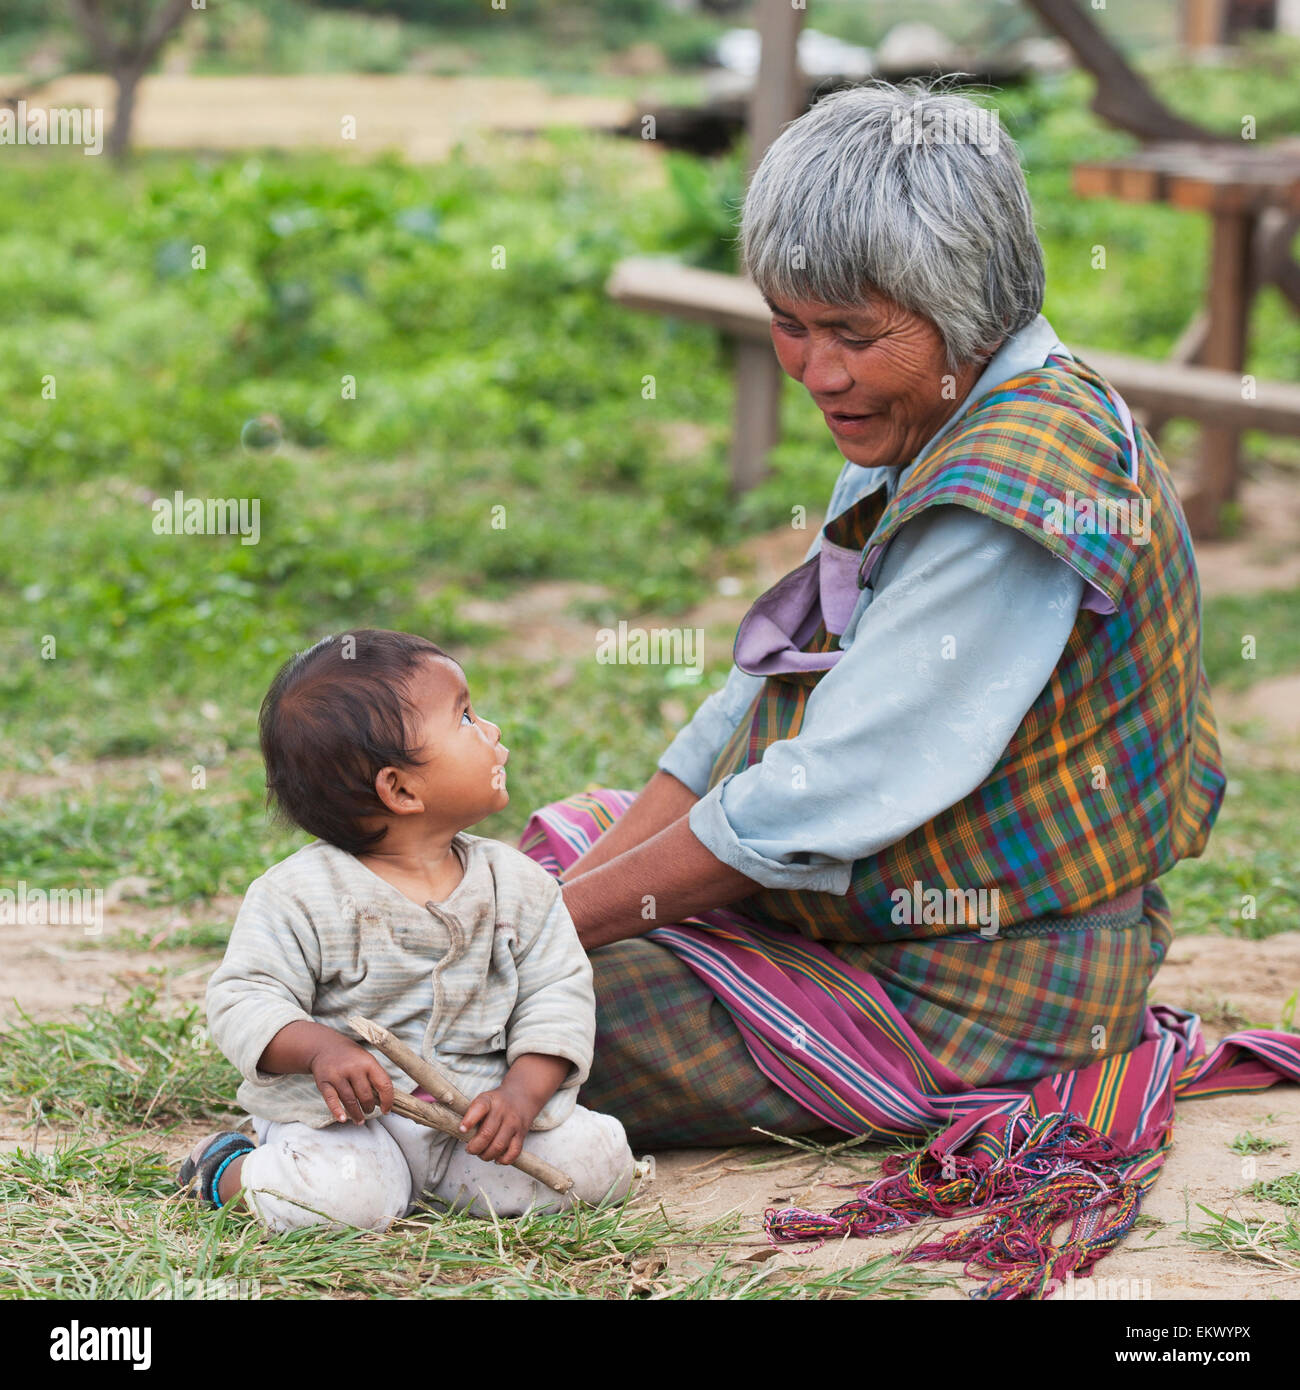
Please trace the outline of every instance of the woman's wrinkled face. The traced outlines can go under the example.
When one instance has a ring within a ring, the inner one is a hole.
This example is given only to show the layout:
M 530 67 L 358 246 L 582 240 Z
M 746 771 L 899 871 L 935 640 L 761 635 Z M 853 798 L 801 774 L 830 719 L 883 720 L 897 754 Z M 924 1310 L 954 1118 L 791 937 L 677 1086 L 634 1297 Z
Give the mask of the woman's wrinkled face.
M 932 322 L 880 296 L 850 309 L 813 300 L 767 302 L 772 311 L 771 337 L 783 371 L 804 385 L 822 412 L 844 458 L 863 467 L 900 467 L 909 463 L 972 389 L 986 365 L 980 361 L 953 371 L 948 367 L 943 339 Z

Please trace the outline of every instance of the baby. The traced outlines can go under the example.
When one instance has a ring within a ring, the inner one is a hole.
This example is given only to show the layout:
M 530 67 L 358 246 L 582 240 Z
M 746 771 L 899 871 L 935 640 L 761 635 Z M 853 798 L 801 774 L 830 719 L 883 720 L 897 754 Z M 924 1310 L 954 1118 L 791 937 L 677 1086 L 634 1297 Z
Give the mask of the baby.
M 318 837 L 252 882 L 206 996 L 210 1036 L 245 1077 L 236 1098 L 252 1117 L 258 1145 L 231 1131 L 202 1139 L 180 1171 L 179 1181 L 218 1208 L 241 1196 L 264 1226 L 278 1232 L 325 1222 L 381 1230 L 429 1195 L 482 1215 L 508 1216 L 626 1195 L 635 1164 L 620 1121 L 575 1103 L 589 1072 L 596 1027 L 592 972 L 555 878 L 515 848 L 463 830 L 509 803 L 500 728 L 475 714 L 460 666 L 431 641 L 390 630 L 362 630 L 323 640 L 283 665 L 261 705 L 260 732 L 268 789 L 282 817 Z M 345 1020 L 354 1013 L 378 1022 L 439 1067 L 472 1099 L 462 1128 L 480 1127 L 468 1145 L 391 1112 L 393 1088 L 413 1085 L 394 1064 L 353 1040 Z M 573 1192 L 561 1197 L 510 1164 L 524 1148 L 573 1177 Z

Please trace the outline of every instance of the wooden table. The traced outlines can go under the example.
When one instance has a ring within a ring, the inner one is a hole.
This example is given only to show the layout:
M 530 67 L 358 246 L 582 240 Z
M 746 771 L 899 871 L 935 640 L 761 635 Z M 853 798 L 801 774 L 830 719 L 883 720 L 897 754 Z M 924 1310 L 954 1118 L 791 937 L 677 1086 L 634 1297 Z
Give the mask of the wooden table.
M 1259 246 L 1284 223 L 1300 219 L 1300 140 L 1286 140 L 1253 150 L 1248 144 L 1153 144 L 1121 159 L 1080 164 L 1074 168 L 1073 190 L 1082 197 L 1113 197 L 1129 201 L 1166 204 L 1207 213 L 1212 220 L 1212 242 L 1205 305 L 1184 334 L 1170 360 L 1179 365 L 1195 364 L 1242 374 L 1246 362 L 1250 303 L 1258 289 L 1282 269 L 1260 257 Z M 1186 510 L 1194 535 L 1218 535 L 1224 505 L 1237 497 L 1240 431 L 1228 424 L 1205 423 L 1202 430 L 1200 469 L 1195 492 L 1185 500 Z

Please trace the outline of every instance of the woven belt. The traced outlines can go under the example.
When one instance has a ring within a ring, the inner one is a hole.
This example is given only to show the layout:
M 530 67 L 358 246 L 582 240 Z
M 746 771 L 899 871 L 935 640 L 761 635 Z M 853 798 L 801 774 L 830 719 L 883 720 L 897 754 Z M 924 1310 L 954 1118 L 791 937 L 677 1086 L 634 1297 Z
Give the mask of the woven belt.
M 1141 924 L 1144 919 L 1144 889 L 1137 886 L 1112 899 L 1092 906 L 1076 914 L 1044 916 L 1006 925 L 999 924 L 996 934 L 986 936 L 978 931 L 942 938 L 946 940 L 993 940 L 1043 936 L 1084 931 L 1130 929 Z

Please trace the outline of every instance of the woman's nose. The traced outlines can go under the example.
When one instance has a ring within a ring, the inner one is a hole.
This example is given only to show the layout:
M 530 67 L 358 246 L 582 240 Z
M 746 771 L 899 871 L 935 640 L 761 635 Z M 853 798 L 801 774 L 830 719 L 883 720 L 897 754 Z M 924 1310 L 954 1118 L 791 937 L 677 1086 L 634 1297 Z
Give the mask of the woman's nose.
M 802 358 L 802 371 L 798 378 L 807 391 L 815 397 L 828 397 L 842 394 L 853 386 L 853 378 L 844 365 L 841 352 L 834 344 L 819 345 L 811 343 L 805 345 Z
M 786 338 L 778 339 L 774 333 L 773 337 L 782 369 L 793 379 L 799 382 L 815 397 L 840 395 L 852 386 L 854 380 L 843 364 L 841 351 L 833 341 L 819 341 L 805 337 L 797 341 Z

